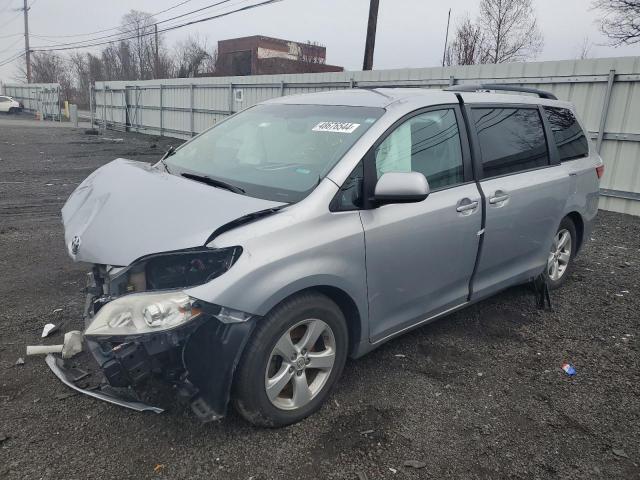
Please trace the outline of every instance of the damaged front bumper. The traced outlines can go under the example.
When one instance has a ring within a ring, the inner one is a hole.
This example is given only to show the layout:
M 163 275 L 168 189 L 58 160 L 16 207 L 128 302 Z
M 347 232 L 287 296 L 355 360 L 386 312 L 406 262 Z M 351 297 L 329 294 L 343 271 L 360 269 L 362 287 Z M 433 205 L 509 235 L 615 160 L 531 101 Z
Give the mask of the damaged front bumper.
M 161 414 L 164 410 L 158 407 L 148 405 L 132 399 L 128 399 L 104 392 L 80 388 L 75 383 L 73 375 L 64 365 L 62 360 L 52 354 L 48 354 L 45 359 L 46 363 L 52 371 L 58 378 L 63 383 L 70 388 L 80 393 L 117 405 L 138 411 L 150 411 Z
M 62 359 L 52 355 L 47 356 L 47 364 L 58 378 L 69 387 L 79 392 L 107 402 L 140 411 L 151 411 L 160 413 L 164 410 L 140 399 L 139 395 L 153 379 L 160 379 L 163 383 L 172 387 L 180 398 L 188 401 L 194 413 L 203 421 L 210 421 L 222 418 L 226 413 L 235 368 L 255 324 L 255 316 L 239 323 L 224 323 L 211 314 L 205 312 L 196 319 L 176 329 L 128 336 L 84 336 L 85 345 L 100 368 L 105 380 L 100 390 L 88 390 L 76 386 Z

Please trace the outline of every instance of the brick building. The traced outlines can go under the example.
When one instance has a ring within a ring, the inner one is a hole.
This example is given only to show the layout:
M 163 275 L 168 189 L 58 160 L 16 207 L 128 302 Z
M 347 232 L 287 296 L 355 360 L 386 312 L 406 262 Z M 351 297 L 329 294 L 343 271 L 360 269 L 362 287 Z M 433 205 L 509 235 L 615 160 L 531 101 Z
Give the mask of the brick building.
M 326 64 L 326 48 L 315 44 L 303 43 L 262 36 L 252 36 L 218 41 L 218 56 L 216 66 L 216 76 L 294 73 L 343 72 L 343 67 Z

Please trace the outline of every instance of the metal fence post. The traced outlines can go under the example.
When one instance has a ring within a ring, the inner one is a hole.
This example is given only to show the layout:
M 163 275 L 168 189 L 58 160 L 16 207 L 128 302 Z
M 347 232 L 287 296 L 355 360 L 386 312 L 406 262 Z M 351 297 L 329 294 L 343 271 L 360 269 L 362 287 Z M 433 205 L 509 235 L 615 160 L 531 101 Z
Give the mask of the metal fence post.
M 280 96 L 284 96 L 285 84 L 284 80 L 283 82 L 282 80 L 280 83 Z
M 61 112 L 60 101 L 60 87 L 57 87 L 56 92 L 56 97 L 58 108 L 58 121 L 61 122 L 62 122 Z
M 140 105 L 139 98 L 140 100 L 140 89 L 139 85 L 136 85 L 134 91 L 135 107 L 134 111 L 135 113 L 133 123 L 136 132 L 140 131 L 141 120 Z
M 193 137 L 195 133 L 194 128 L 194 84 L 190 84 L 190 124 L 189 122 L 190 127 L 190 131 L 189 133 L 191 137 Z
M 159 97 L 160 117 L 160 136 L 163 136 L 163 84 L 160 84 L 159 89 Z
M 90 120 L 90 128 L 93 129 L 94 123 L 94 106 L 95 108 L 93 94 L 94 96 L 94 86 L 91 84 L 89 88 L 89 92 Z
M 110 116 L 113 128 L 114 126 L 115 128 L 114 115 L 114 107 L 113 94 L 114 90 L 112 88 L 110 91 Z
M 229 103 L 228 114 L 231 115 L 233 114 L 233 83 L 229 83 L 229 100 L 228 98 Z
M 608 114 L 612 91 L 615 80 L 615 71 L 613 68 L 609 73 L 607 87 L 603 104 L 603 107 L 600 119 L 600 123 L 597 137 L 596 146 L 596 150 L 600 155 L 602 143 L 604 137 L 606 122 Z
M 451 86 L 455 85 L 456 80 L 455 79 L 454 75 L 450 75 L 449 80 L 449 86 Z
M 106 114 L 106 96 L 107 86 L 103 85 L 102 93 L 103 101 L 102 105 L 103 107 L 103 128 L 106 132 L 107 127 Z
M 130 100 L 129 95 L 130 87 L 125 85 L 123 92 L 123 98 L 125 113 L 124 123 L 125 125 L 125 131 L 131 131 L 132 122 L 132 114 L 130 110 Z

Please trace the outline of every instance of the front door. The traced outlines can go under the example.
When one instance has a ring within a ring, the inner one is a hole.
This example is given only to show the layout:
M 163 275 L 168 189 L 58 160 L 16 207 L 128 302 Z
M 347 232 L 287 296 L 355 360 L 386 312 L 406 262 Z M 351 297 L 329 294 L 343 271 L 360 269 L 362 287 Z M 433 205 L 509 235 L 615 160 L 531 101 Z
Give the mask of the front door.
M 370 338 L 374 343 L 432 316 L 462 304 L 467 300 L 469 283 L 476 258 L 481 221 L 480 194 L 470 172 L 469 151 L 458 106 L 444 106 L 416 113 L 398 124 L 385 136 L 366 161 L 375 162 L 375 170 L 367 169 L 379 178 L 383 173 L 415 171 L 423 173 L 429 182 L 431 193 L 426 199 L 418 203 L 392 204 L 360 211 L 365 234 Z

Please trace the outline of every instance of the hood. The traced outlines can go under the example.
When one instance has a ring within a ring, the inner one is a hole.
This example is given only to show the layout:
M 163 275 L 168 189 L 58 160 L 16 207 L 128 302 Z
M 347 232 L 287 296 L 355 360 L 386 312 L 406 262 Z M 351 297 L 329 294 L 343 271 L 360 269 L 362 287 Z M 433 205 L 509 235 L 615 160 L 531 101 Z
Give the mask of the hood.
M 118 159 L 98 169 L 79 185 L 66 202 L 62 210 L 62 217 L 65 230 L 65 241 L 70 255 L 75 261 L 124 266 L 141 257 L 148 254 L 202 246 L 216 229 L 242 216 L 283 205 L 284 204 L 245 196 L 166 173 L 145 163 Z

